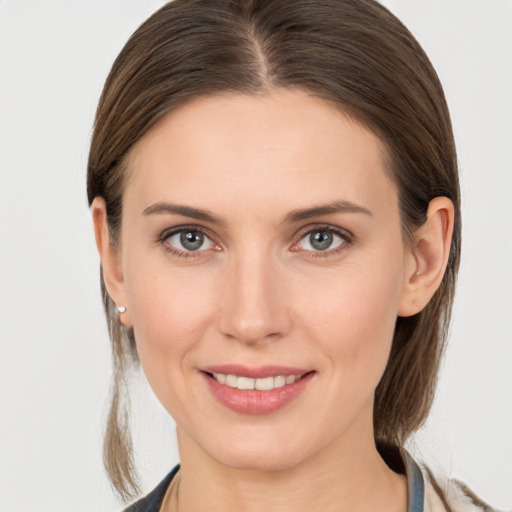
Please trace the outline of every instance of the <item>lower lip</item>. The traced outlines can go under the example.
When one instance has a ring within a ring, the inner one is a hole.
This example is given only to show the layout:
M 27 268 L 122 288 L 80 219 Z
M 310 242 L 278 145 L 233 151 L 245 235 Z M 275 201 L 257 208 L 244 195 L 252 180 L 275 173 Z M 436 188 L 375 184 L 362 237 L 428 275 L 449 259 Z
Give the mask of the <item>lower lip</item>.
M 253 415 L 260 415 L 272 413 L 283 407 L 301 394 L 312 380 L 315 372 L 310 372 L 295 382 L 272 390 L 263 391 L 257 390 L 242 390 L 220 383 L 207 374 L 203 372 L 204 379 L 205 378 L 210 390 L 216 399 L 222 404 L 234 412 Z

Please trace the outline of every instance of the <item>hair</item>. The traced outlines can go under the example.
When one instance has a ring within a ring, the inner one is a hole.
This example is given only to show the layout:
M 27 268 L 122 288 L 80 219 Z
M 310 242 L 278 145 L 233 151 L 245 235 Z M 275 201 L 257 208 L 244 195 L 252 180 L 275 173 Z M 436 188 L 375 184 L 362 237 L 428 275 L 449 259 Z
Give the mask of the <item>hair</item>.
M 456 154 L 449 113 L 441 84 L 433 67 L 419 44 L 405 26 L 385 8 L 373 0 L 176 0 L 165 5 L 140 26 L 128 41 L 115 61 L 105 84 L 97 111 L 88 164 L 87 188 L 89 205 L 97 195 L 105 199 L 111 243 L 115 246 L 119 243 L 123 193 L 127 172 L 127 158 L 135 144 L 168 113 L 194 98 L 222 93 L 259 94 L 278 88 L 305 91 L 327 101 L 374 132 L 383 142 L 387 151 L 387 168 L 397 188 L 404 241 L 413 239 L 415 231 L 424 223 L 429 202 L 438 195 L 448 197 L 455 206 L 455 228 L 448 265 L 442 283 L 427 306 L 415 316 L 397 319 L 389 361 L 375 394 L 374 429 L 376 441 L 384 445 L 402 446 L 408 437 L 424 423 L 432 404 L 440 362 L 447 336 L 460 254 L 460 202 Z M 104 442 L 104 462 L 113 487 L 127 500 L 138 492 L 128 418 L 127 371 L 138 363 L 133 330 L 121 326 L 114 304 L 100 279 L 112 347 L 114 368 L 111 401 Z

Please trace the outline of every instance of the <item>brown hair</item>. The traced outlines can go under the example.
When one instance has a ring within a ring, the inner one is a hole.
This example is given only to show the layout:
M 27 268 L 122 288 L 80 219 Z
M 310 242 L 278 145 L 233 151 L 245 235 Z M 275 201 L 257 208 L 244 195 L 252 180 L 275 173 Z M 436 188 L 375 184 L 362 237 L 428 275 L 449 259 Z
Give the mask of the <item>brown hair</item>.
M 375 396 L 374 423 L 376 440 L 385 444 L 402 446 L 407 437 L 424 422 L 431 406 L 448 327 L 460 253 L 460 204 L 456 156 L 449 114 L 441 85 L 431 64 L 419 44 L 399 20 L 374 0 L 174 0 L 152 15 L 131 37 L 116 60 L 108 77 L 99 103 L 89 157 L 87 186 L 89 203 L 98 195 L 105 199 L 112 243 L 117 243 L 121 219 L 126 157 L 135 143 L 169 112 L 195 97 L 224 92 L 253 94 L 273 88 L 301 89 L 329 101 L 376 133 L 387 146 L 389 170 L 398 188 L 404 240 L 410 240 L 417 228 L 425 221 L 428 204 L 435 196 L 447 196 L 455 205 L 456 226 L 447 270 L 441 285 L 427 307 L 415 316 L 397 319 L 390 359 Z M 137 490 L 127 411 L 126 371 L 137 361 L 133 331 L 121 327 L 115 308 L 102 283 L 103 297 L 113 349 L 114 371 L 112 401 L 104 443 L 104 460 L 112 483 L 123 497 L 131 497 Z

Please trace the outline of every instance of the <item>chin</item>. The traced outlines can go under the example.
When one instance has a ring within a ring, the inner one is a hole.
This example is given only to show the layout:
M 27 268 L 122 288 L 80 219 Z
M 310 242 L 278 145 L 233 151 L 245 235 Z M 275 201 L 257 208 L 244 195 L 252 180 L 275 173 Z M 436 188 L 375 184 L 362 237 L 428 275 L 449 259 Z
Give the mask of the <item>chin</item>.
M 231 437 L 227 441 L 223 439 L 208 450 L 208 447 L 203 445 L 208 451 L 210 456 L 220 464 L 231 468 L 250 471 L 278 471 L 285 470 L 298 465 L 304 460 L 308 458 L 307 446 L 303 443 L 299 443 L 288 436 L 270 436 L 265 439 L 262 435 L 252 439 L 247 435 L 239 439 Z
M 216 460 L 221 464 L 228 467 L 239 470 L 268 472 L 269 471 L 279 471 L 286 470 L 299 464 L 300 460 L 297 456 L 293 457 L 283 453 L 271 453 L 263 452 L 261 449 L 252 451 L 246 450 L 243 452 L 224 452 L 217 456 L 213 455 Z

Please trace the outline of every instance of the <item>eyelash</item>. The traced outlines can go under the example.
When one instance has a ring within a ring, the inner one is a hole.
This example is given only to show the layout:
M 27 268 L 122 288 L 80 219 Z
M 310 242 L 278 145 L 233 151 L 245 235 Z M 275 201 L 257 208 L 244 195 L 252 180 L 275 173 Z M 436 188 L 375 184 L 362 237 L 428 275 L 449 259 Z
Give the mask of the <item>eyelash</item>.
M 318 224 L 313 226 L 309 226 L 301 231 L 298 242 L 294 243 L 294 247 L 297 245 L 308 236 L 316 232 L 326 232 L 339 237 L 342 241 L 339 246 L 338 246 L 333 249 L 328 249 L 324 251 L 315 251 L 309 250 L 303 251 L 309 258 L 327 258 L 335 256 L 347 249 L 347 247 L 353 244 L 355 240 L 354 235 L 347 230 L 326 224 Z M 300 248 L 296 251 L 299 252 Z
M 355 240 L 354 235 L 348 231 L 331 225 L 322 224 L 320 225 L 310 226 L 305 230 L 300 233 L 298 241 L 294 243 L 294 247 L 300 243 L 307 236 L 319 231 L 327 232 L 339 237 L 342 241 L 339 246 L 331 250 L 317 251 L 306 250 L 307 257 L 316 258 L 326 258 L 337 255 L 347 247 L 353 244 Z M 190 225 L 191 226 L 182 226 L 164 231 L 158 238 L 156 242 L 162 245 L 165 251 L 180 259 L 197 258 L 206 250 L 190 251 L 182 251 L 174 247 L 166 242 L 169 238 L 177 234 L 189 231 L 199 233 L 209 240 L 214 244 L 218 246 L 211 235 L 203 227 Z M 300 252 L 300 248 L 292 251 L 295 252 Z
M 185 225 L 165 231 L 159 236 L 156 242 L 162 245 L 165 251 L 175 257 L 182 259 L 194 258 L 199 256 L 203 251 L 182 251 L 174 247 L 167 242 L 168 239 L 173 236 L 185 232 L 193 232 L 202 234 L 206 238 L 212 241 L 216 245 L 211 235 L 203 228 L 191 225 L 189 226 Z

